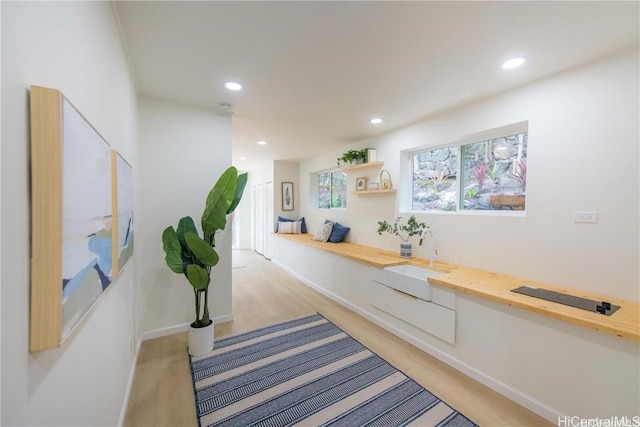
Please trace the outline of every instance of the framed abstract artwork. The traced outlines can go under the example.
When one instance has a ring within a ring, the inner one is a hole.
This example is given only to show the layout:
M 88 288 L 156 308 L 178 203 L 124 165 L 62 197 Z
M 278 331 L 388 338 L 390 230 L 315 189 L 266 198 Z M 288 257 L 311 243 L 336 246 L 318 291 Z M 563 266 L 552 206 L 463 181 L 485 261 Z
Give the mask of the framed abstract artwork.
M 132 173 L 111 149 L 109 145 L 68 100 L 58 90 L 33 86 L 30 90 L 32 243 L 31 270 L 30 351 L 35 352 L 59 347 L 86 315 L 102 294 L 109 288 L 118 270 L 118 259 L 127 260 L 131 255 L 133 234 L 129 237 L 119 236 L 118 221 L 119 217 L 126 228 L 132 226 L 133 193 L 122 190 L 121 209 L 117 207 L 120 190 L 116 182 L 116 171 L 122 169 L 121 181 L 125 187 L 131 187 Z
M 133 254 L 134 237 L 133 216 L 133 205 L 134 201 L 133 190 L 133 168 L 120 154 L 113 150 L 112 153 L 112 174 L 114 178 L 113 209 L 113 221 L 112 228 L 115 232 L 114 241 L 118 243 L 114 245 L 112 254 L 114 274 L 119 274 Z
M 282 189 L 282 211 L 294 211 L 294 199 L 293 182 L 281 182 Z

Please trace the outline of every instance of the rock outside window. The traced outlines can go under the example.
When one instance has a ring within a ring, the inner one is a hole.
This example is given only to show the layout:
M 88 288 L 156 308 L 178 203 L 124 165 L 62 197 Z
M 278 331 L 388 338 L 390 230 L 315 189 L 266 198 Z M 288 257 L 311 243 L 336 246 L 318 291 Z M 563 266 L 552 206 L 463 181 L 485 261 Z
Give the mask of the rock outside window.
M 420 212 L 433 210 L 442 211 L 474 210 L 485 211 L 505 210 L 524 211 L 526 198 L 528 135 L 527 125 L 515 124 L 506 129 L 491 131 L 489 137 L 467 143 L 456 144 L 412 153 L 413 172 L 411 210 Z

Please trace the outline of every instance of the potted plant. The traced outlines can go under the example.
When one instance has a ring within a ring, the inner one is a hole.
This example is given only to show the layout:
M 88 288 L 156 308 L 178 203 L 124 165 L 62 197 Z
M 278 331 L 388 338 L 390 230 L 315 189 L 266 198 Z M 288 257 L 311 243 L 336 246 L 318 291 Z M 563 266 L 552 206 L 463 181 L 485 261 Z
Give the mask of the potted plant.
M 184 274 L 193 289 L 194 295 L 196 317 L 189 331 L 189 353 L 194 356 L 204 354 L 212 350 L 214 341 L 213 330 L 213 321 L 209 318 L 208 301 L 208 292 L 211 279 L 211 269 L 219 262 L 219 256 L 215 250 L 215 234 L 217 230 L 223 230 L 226 225 L 226 216 L 234 211 L 241 200 L 247 180 L 247 173 L 238 175 L 237 169 L 231 166 L 220 177 L 207 196 L 205 207 L 201 219 L 202 237 L 200 237 L 192 218 L 188 216 L 181 218 L 176 229 L 170 226 L 163 231 L 162 238 L 165 260 L 170 270 L 178 274 Z
M 401 224 L 402 217 L 397 217 L 392 225 L 386 221 L 387 220 L 378 222 L 379 227 L 377 231 L 380 236 L 384 232 L 388 232 L 397 236 L 402 239 L 400 254 L 403 258 L 412 258 L 412 244 L 408 241 L 412 236 L 419 235 L 426 229 L 428 228 L 425 223 L 418 222 L 413 214 L 409 219 L 406 224 Z
M 367 149 L 366 148 L 359 150 L 350 150 L 344 153 L 341 157 L 337 158 L 337 164 L 339 168 L 341 164 L 354 164 L 365 163 L 367 158 Z

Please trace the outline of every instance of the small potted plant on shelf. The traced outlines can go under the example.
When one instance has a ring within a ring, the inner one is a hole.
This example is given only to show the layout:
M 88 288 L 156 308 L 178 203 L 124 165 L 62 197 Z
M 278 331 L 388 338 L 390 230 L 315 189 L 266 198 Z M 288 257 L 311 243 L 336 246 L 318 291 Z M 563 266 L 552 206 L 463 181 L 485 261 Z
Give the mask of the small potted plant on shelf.
M 337 158 L 337 163 L 338 167 L 345 165 L 353 165 L 358 164 L 365 163 L 367 158 L 367 149 L 365 148 L 360 150 L 350 150 L 344 153 L 341 157 Z
M 170 270 L 178 274 L 184 274 L 193 289 L 194 295 L 196 317 L 189 330 L 189 352 L 193 357 L 212 351 L 214 342 L 213 327 L 213 320 L 209 318 L 208 299 L 208 292 L 211 279 L 212 268 L 218 263 L 219 257 L 215 249 L 215 234 L 217 230 L 223 230 L 226 225 L 226 217 L 236 209 L 242 197 L 247 180 L 247 173 L 238 175 L 236 167 L 231 166 L 223 173 L 209 193 L 201 219 L 202 233 L 202 239 L 198 234 L 196 227 L 192 218 L 188 216 L 181 218 L 176 230 L 171 225 L 165 229 L 162 235 L 163 248 L 165 253 L 165 260 Z
M 427 228 L 426 223 L 418 222 L 413 214 L 409 219 L 405 225 L 401 223 L 403 217 L 397 217 L 392 225 L 386 221 L 387 220 L 378 222 L 379 227 L 377 231 L 380 236 L 384 232 L 396 235 L 402 239 L 400 254 L 403 258 L 412 258 L 412 244 L 408 241 L 412 236 L 419 235 Z

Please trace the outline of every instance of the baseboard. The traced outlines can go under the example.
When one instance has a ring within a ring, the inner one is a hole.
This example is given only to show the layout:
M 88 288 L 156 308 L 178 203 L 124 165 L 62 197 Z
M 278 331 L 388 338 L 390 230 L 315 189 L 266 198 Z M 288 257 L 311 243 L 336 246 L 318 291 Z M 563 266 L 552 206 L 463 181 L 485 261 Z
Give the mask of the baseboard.
M 374 314 L 361 308 L 314 283 L 274 259 L 273 263 L 306 285 L 345 307 L 355 312 L 391 333 L 466 375 L 537 414 L 555 424 L 564 414 L 528 395 L 490 376 L 460 360 L 414 337 L 379 318 Z
M 122 427 L 124 424 L 127 409 L 129 400 L 134 377 L 137 365 L 137 361 L 139 354 L 141 346 L 142 340 L 138 340 L 137 346 L 134 355 L 130 369 L 129 377 L 127 383 L 124 396 L 118 423 L 118 427 Z
M 141 335 L 140 340 L 141 341 L 157 338 L 174 334 L 182 332 L 188 331 L 191 322 L 185 323 L 157 329 L 145 332 Z M 233 314 L 229 314 L 227 315 L 217 316 L 213 318 L 215 323 L 225 323 L 233 321 Z
M 153 330 L 142 333 L 141 338 L 140 336 L 140 341 L 144 341 L 174 334 L 186 331 L 188 330 L 190 323 L 182 323 L 184 324 L 175 325 L 163 328 Z
M 181 324 L 145 332 L 141 336 L 137 343 L 136 351 L 133 360 L 129 375 L 119 419 L 118 423 L 118 427 L 123 426 L 132 386 L 137 364 L 137 362 L 142 342 L 146 340 L 157 338 L 183 332 L 188 330 L 190 323 L 184 323 L 186 324 Z M 225 323 L 233 321 L 233 314 L 229 314 L 227 315 L 217 316 L 213 318 L 215 323 Z
M 223 323 L 232 322 L 233 320 L 233 314 L 229 314 L 227 315 L 223 315 L 214 317 L 214 321 L 219 324 Z

